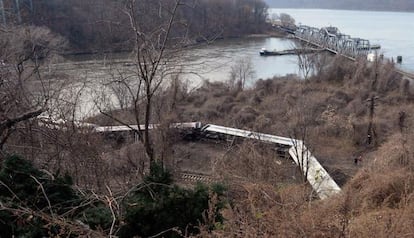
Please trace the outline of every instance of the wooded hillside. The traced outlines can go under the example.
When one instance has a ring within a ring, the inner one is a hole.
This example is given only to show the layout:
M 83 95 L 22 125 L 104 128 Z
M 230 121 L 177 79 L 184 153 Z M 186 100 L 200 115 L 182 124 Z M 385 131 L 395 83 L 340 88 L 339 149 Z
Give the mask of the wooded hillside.
M 26 21 L 32 21 L 35 25 L 46 26 L 68 39 L 74 49 L 81 51 L 125 50 L 130 46 L 132 35 L 129 16 L 126 14 L 128 1 L 100 0 L 83 1 L 79 0 L 59 0 L 53 1 L 41 0 L 33 2 L 35 15 L 26 17 Z M 226 37 L 236 37 L 241 35 L 261 32 L 267 15 L 267 5 L 261 0 L 239 0 L 235 1 L 227 0 L 203 0 L 199 1 L 187 0 L 183 3 L 185 7 L 180 8 L 177 16 L 188 34 L 189 43 L 193 42 L 211 40 Z M 159 1 L 143 0 L 137 2 L 137 11 L 146 12 L 149 30 L 155 22 L 150 19 L 156 18 L 158 13 L 157 6 L 161 5 Z

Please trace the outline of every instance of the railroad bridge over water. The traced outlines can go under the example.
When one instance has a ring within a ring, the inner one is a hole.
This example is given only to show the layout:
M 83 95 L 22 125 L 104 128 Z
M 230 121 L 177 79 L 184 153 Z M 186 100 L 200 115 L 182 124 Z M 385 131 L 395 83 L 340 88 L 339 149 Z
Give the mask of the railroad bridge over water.
M 287 33 L 291 34 L 294 38 L 306 43 L 314 47 L 328 51 L 334 54 L 338 54 L 354 61 L 356 58 L 361 57 L 367 58 L 368 54 L 372 53 L 373 50 L 378 50 L 382 47 L 377 44 L 371 44 L 369 40 L 358 38 L 354 38 L 349 35 L 341 33 L 336 27 L 329 27 L 319 28 L 303 25 L 299 25 L 294 29 L 283 27 L 278 27 Z M 396 67 L 395 72 L 399 74 L 403 79 L 407 79 L 411 82 L 414 82 L 414 74 Z
M 289 29 L 291 30 L 283 29 L 287 32 L 293 34 L 294 38 L 298 39 L 309 44 L 336 54 L 340 54 L 350 59 L 354 59 L 360 56 L 366 56 L 373 50 L 380 49 L 380 45 L 375 45 L 371 44 L 369 40 L 364 39 L 360 38 L 353 38 L 349 35 L 341 33 L 336 27 L 331 27 L 317 28 L 304 25 L 299 25 L 295 30 Z

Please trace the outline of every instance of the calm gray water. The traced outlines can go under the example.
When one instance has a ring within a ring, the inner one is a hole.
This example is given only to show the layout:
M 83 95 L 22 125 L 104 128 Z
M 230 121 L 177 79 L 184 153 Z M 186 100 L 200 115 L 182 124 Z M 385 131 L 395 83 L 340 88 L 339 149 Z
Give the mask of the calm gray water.
M 192 74 L 182 76 L 190 81 L 192 85 L 196 86 L 204 80 L 215 81 L 224 81 L 230 78 L 231 68 L 238 64 L 237 62 L 241 60 L 248 61 L 252 64 L 254 71 L 254 75 L 250 81 L 255 81 L 260 78 L 264 79 L 272 77 L 276 75 L 282 76 L 298 72 L 297 60 L 297 56 L 284 56 L 276 57 L 272 56 L 266 57 L 260 56 L 259 52 L 261 48 L 283 50 L 293 48 L 294 46 L 292 41 L 284 39 L 268 37 L 256 37 L 230 40 L 221 40 L 209 45 L 205 45 L 194 49 L 186 53 L 191 56 L 186 59 L 192 63 L 187 71 L 196 71 L 198 75 Z M 248 82 L 250 85 L 252 82 Z

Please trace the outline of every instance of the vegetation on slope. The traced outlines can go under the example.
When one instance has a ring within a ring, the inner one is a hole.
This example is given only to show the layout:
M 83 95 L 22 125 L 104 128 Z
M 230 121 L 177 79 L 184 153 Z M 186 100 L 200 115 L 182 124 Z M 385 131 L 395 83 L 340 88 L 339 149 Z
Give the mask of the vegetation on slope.
M 231 202 L 222 212 L 224 225 L 215 224 L 219 217 L 209 220 L 205 226 L 198 227 L 201 237 L 239 235 L 243 237 L 259 236 L 310 237 L 362 237 L 380 234 L 384 237 L 391 235 L 404 235 L 412 233 L 413 185 L 412 174 L 413 146 L 413 89 L 409 81 L 395 72 L 391 63 L 374 64 L 363 61 L 351 62 L 339 57 L 334 59 L 305 80 L 290 76 L 259 81 L 251 88 L 239 88 L 239 84 L 209 83 L 194 91 L 188 92 L 183 85 L 158 92 L 156 99 L 156 111 L 164 112 L 164 122 L 198 120 L 286 136 L 295 136 L 294 129 L 307 127 L 308 135 L 307 144 L 343 187 L 343 192 L 334 198 L 321 201 L 315 200 L 312 191 L 302 184 L 285 182 L 274 171 L 278 169 L 271 152 L 262 153 L 262 147 L 251 147 L 247 144 L 240 144 L 232 157 L 227 150 L 216 165 L 218 176 L 230 178 L 228 196 Z M 180 214 L 194 213 L 196 220 L 200 220 L 200 211 L 208 209 L 207 191 L 202 189 L 189 192 L 173 186 L 154 183 L 149 190 L 134 190 L 120 205 L 130 208 L 113 222 L 107 220 L 110 210 L 104 199 L 80 217 L 94 216 L 81 220 L 92 229 L 102 230 L 106 234 L 111 233 L 112 223 L 127 237 L 132 236 L 132 230 L 144 235 L 156 232 L 140 223 L 131 222 L 142 220 L 142 216 L 155 221 L 162 218 L 149 217 L 154 209 L 159 212 L 162 207 L 170 206 L 183 209 L 187 212 L 175 210 Z M 76 172 L 81 178 L 91 173 L 102 174 L 96 177 L 96 183 L 111 185 L 108 176 L 135 174 L 144 169 L 146 162 L 135 161 L 128 151 L 109 161 L 100 156 L 100 150 L 111 150 L 115 149 L 98 147 L 99 138 L 77 131 L 57 133 L 43 129 L 44 135 L 55 135 L 62 144 L 73 143 L 56 149 L 46 147 L 47 137 L 38 141 L 24 142 L 33 147 L 43 145 L 44 154 L 61 154 L 53 163 L 60 164 L 60 170 Z M 159 159 L 167 164 L 174 160 L 174 153 L 169 152 L 177 141 L 168 141 L 173 132 L 161 129 L 154 142 Z M 73 162 L 69 155 L 78 155 L 74 162 L 84 164 L 91 163 L 87 170 L 72 170 L 66 166 Z M 185 198 L 200 202 L 205 209 L 189 208 Z M 42 198 L 42 192 L 29 176 L 27 184 L 37 186 L 30 191 L 36 191 L 36 198 Z M 133 144 L 136 150 L 131 154 L 145 158 L 143 149 Z M 12 213 L 4 213 L 3 221 L 17 222 Z M 46 164 L 43 155 L 30 156 L 38 164 Z M 131 188 L 129 182 L 135 183 L 140 180 L 126 180 L 123 185 L 124 192 Z M 363 161 L 355 166 L 353 158 L 357 155 L 363 155 Z M 96 193 L 104 194 L 105 187 L 95 186 Z M 75 178 L 78 186 L 85 186 L 87 181 Z M 180 222 L 179 228 L 185 223 L 198 224 L 193 220 Z M 167 212 L 165 224 L 169 224 L 171 214 Z M 50 213 L 46 207 L 38 207 L 46 214 Z M 366 134 L 370 132 L 373 137 L 369 142 Z M 127 222 L 123 228 L 118 226 L 122 221 Z M 373 115 L 370 107 L 375 99 Z M 9 227 L 18 223 L 5 223 Z M 181 228 L 181 234 L 185 235 L 185 228 Z M 210 227 L 216 228 L 213 232 Z
M 287 237 L 368 237 L 374 234 L 381 237 L 412 235 L 412 224 L 413 166 L 413 114 L 414 90 L 409 80 L 396 73 L 392 63 L 380 60 L 369 64 L 364 58 L 353 62 L 340 57 L 324 59 L 320 57 L 321 62 L 326 62 L 305 80 L 294 76 L 260 80 L 251 88 L 243 88 L 237 83 L 215 83 L 207 82 L 201 87 L 191 92 L 186 91 L 184 85 L 174 88 L 174 94 L 170 94 L 171 87 L 158 96 L 159 111 L 166 113 L 170 121 L 200 121 L 291 137 L 295 137 L 298 128 L 307 130 L 306 143 L 344 190 L 339 195 L 323 201 L 315 201 L 313 192 L 302 184 L 282 181 L 277 172 L 281 167 L 274 163 L 275 157 L 263 152 L 263 147 L 252 147 L 247 143 L 232 145 L 220 158 L 215 160 L 216 175 L 230 179 L 229 195 L 232 201 L 223 212 L 225 225 L 211 233 L 201 233 L 202 237 L 239 235 L 243 237 L 257 236 L 262 237 L 276 236 Z M 363 159 L 356 165 L 354 159 L 360 155 Z M 228 156 L 234 149 L 236 156 Z M 173 111 L 169 110 L 171 105 L 175 106 Z
M 392 64 L 386 63 L 379 65 L 362 61 L 352 62 L 337 57 L 323 69 L 306 81 L 293 77 L 277 78 L 258 81 L 253 88 L 242 90 L 218 83 L 207 83 L 195 92 L 185 96 L 179 107 L 179 114 L 183 120 L 198 118 L 205 121 L 280 135 L 294 136 L 294 128 L 306 127 L 309 134 L 306 142 L 323 164 L 340 184 L 344 191 L 337 196 L 323 201 L 313 201 L 312 192 L 301 185 L 293 184 L 284 184 L 274 185 L 268 180 L 251 180 L 240 186 L 233 186 L 231 191 L 234 195 L 230 208 L 223 213 L 225 218 L 224 230 L 216 231 L 218 235 L 227 236 L 237 233 L 244 237 L 256 236 L 261 237 L 277 236 L 284 237 L 367 237 L 375 235 L 381 237 L 413 235 L 412 220 L 414 186 L 413 175 L 413 116 L 414 89 L 408 80 L 395 73 Z M 228 173 L 238 173 L 233 170 L 245 171 L 245 167 L 232 166 Z M 258 171 L 269 165 L 256 163 L 254 169 Z M 361 154 L 363 161 L 355 165 L 353 159 Z M 369 140 L 368 133 L 373 137 Z
M 219 212 L 224 206 L 223 196 L 224 188 L 218 185 L 210 189 L 206 186 L 200 184 L 193 190 L 171 185 L 171 175 L 160 166 L 155 166 L 150 175 L 145 178 L 144 182 L 138 185 L 125 195 L 117 197 L 102 196 L 86 191 L 72 189 L 72 180 L 67 174 L 63 177 L 43 172 L 33 167 L 30 162 L 14 155 L 5 159 L 1 167 L 0 174 L 0 226 L 2 233 L 2 237 L 58 237 L 65 236 L 72 237 L 89 235 L 95 237 L 103 237 L 107 235 L 116 235 L 120 237 L 151 236 L 158 234 L 170 237 L 180 237 L 180 234 L 195 234 L 200 231 L 196 228 L 205 223 L 211 229 L 223 220 Z M 210 197 L 214 197 L 214 207 L 210 201 Z
M 406 126 L 408 115 L 412 115 L 413 90 L 406 79 L 402 79 L 393 69 L 393 64 L 386 64 L 380 67 L 362 62 L 353 62 L 337 57 L 307 81 L 291 76 L 258 81 L 253 88 L 242 90 L 220 83 L 208 83 L 190 94 L 185 95 L 178 107 L 177 121 L 186 121 L 197 120 L 273 134 L 290 137 L 297 137 L 297 129 L 307 129 L 307 145 L 314 150 L 318 158 L 334 171 L 338 169 L 343 172 L 349 171 L 351 176 L 354 170 L 352 166 L 354 156 L 365 155 L 374 150 L 391 136 Z M 372 112 L 372 103 L 374 107 Z

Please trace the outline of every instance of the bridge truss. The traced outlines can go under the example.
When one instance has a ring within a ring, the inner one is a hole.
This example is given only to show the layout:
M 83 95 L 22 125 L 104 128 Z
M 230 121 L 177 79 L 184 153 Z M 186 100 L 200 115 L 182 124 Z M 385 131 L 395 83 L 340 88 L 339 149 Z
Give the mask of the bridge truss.
M 365 39 L 359 38 L 353 38 L 349 35 L 343 34 L 339 32 L 338 28 L 332 27 L 317 28 L 304 25 L 299 25 L 294 33 L 295 37 L 310 44 L 326 49 L 332 52 L 337 54 L 341 54 L 352 58 L 356 58 L 359 56 L 366 56 L 374 47 L 370 43 L 370 41 Z

